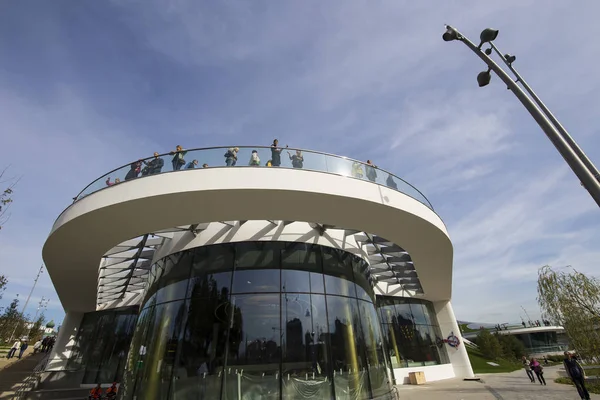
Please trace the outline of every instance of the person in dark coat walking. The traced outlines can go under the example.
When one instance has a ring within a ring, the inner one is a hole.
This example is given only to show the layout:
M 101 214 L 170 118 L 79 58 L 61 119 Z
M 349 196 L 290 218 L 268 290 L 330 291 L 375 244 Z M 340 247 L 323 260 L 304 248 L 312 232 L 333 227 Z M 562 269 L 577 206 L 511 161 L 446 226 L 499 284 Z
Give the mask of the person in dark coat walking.
M 565 358 L 563 362 L 564 368 L 567 374 L 577 388 L 580 398 L 584 400 L 590 400 L 590 396 L 585 386 L 585 374 L 583 369 L 577 360 L 573 356 L 570 352 L 564 352 Z

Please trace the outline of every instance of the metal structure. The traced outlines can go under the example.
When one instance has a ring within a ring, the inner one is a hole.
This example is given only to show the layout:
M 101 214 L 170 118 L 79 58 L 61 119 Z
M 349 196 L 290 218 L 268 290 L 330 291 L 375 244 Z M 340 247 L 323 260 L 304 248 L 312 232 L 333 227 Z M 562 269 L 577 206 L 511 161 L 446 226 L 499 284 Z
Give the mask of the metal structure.
M 140 301 L 147 287 L 149 280 L 150 269 L 155 252 L 163 245 L 172 239 L 175 233 L 182 232 L 190 232 L 195 235 L 208 228 L 210 224 L 219 224 L 223 232 L 242 225 L 248 221 L 219 221 L 219 222 L 185 225 L 146 234 L 119 244 L 105 254 L 100 264 L 98 280 L 97 305 L 99 309 L 107 307 L 111 302 L 137 296 L 135 302 Z M 327 225 L 312 223 L 311 227 L 322 235 L 328 230 L 343 230 L 346 237 L 353 236 L 357 242 L 362 244 L 368 255 L 368 261 L 370 265 L 369 275 L 372 286 L 381 281 L 416 295 L 423 294 L 423 289 L 410 256 L 405 250 L 396 244 L 384 238 L 368 233 Z M 270 221 L 275 229 L 281 221 Z M 283 221 L 284 225 L 289 225 L 295 221 Z
M 457 40 L 463 43 L 481 59 L 488 67 L 487 71 L 483 71 L 476 77 L 480 87 L 485 86 L 491 81 L 490 71 L 494 71 L 520 101 L 547 136 L 589 193 L 600 207 L 600 174 L 597 169 L 565 129 L 512 65 L 517 58 L 513 55 L 507 54 L 503 55 L 493 43 L 498 34 L 498 30 L 484 29 L 481 33 L 479 46 L 477 46 L 452 26 L 446 24 L 446 32 L 442 35 L 443 41 L 452 41 Z M 517 78 L 514 80 L 490 57 L 492 50 L 496 52 Z M 488 42 L 491 47 L 483 51 L 482 46 Z M 522 84 L 531 97 L 528 96 L 518 84 Z

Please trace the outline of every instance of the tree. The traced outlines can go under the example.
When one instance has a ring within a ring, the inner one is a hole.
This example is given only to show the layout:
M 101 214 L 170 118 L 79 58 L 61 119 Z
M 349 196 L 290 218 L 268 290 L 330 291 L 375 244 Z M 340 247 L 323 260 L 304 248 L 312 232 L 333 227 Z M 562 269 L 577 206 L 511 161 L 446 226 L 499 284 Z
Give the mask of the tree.
M 569 271 L 555 271 L 549 266 L 543 266 L 538 273 L 538 302 L 544 313 L 563 327 L 572 345 L 584 359 L 595 361 L 600 360 L 600 334 L 598 329 L 600 325 L 600 281 L 594 277 L 590 277 L 573 269 Z
M 8 281 L 5 275 L 0 275 L 0 299 L 2 299 L 2 297 L 6 288 Z
M 39 340 L 43 337 L 44 331 L 44 327 L 43 325 L 45 321 L 45 316 L 43 311 L 34 323 L 30 331 L 29 338 L 30 342 L 33 343 L 37 342 Z
M 520 360 L 522 356 L 527 354 L 524 344 L 513 335 L 497 335 L 497 337 L 501 346 L 503 358 L 510 360 Z
M 0 174 L 0 185 L 2 186 L 6 185 L 6 187 L 0 194 L 0 231 L 3 225 L 7 222 L 11 215 L 8 212 L 13 202 L 14 189 L 18 182 L 20 178 L 10 177 L 6 176 L 7 167 Z
M 491 334 L 487 329 L 481 329 L 477 336 L 476 342 L 480 351 L 485 357 L 489 359 L 496 360 L 502 357 L 502 347 L 496 335 Z
M 27 332 L 26 327 L 26 319 L 22 313 L 18 309 L 19 300 L 16 297 L 0 316 L 0 339 L 7 340 L 11 337 L 16 338 L 23 336 Z

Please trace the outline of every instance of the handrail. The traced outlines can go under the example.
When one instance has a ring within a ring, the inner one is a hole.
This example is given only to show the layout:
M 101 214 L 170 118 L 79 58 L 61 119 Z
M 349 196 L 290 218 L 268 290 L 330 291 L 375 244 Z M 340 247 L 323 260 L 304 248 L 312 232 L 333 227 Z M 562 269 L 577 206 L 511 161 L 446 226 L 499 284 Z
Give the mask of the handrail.
M 414 186 L 403 179 L 393 174 L 374 165 L 370 165 L 364 162 L 347 157 L 324 152 L 287 147 L 277 146 L 282 151 L 300 151 L 304 154 L 314 154 L 331 158 L 359 164 L 363 167 L 371 167 L 388 175 L 398 180 L 406 185 L 416 192 L 419 196 L 414 196 L 408 193 L 406 194 L 414 198 L 433 210 L 433 207 L 425 195 Z M 77 196 L 73 198 L 75 202 L 88 195 L 102 189 L 102 188 L 97 189 L 89 193 L 85 193 L 87 189 L 108 177 L 118 171 L 128 168 L 133 163 L 139 161 L 146 162 L 155 158 L 153 155 L 152 157 L 143 158 L 133 161 L 112 170 L 96 179 L 86 186 Z M 235 146 L 220 146 L 201 148 L 182 149 L 182 151 L 189 153 L 194 152 L 204 151 L 208 152 L 212 150 L 227 150 L 231 148 L 237 148 L 241 150 L 245 149 L 258 150 L 271 150 L 271 146 Z M 166 157 L 173 157 L 175 153 L 173 152 L 159 154 L 157 157 L 161 158 Z M 318 171 L 322 172 L 335 173 L 330 171 L 317 169 L 306 168 L 306 170 Z M 161 171 L 160 173 L 175 172 L 179 171 Z M 405 193 L 397 187 L 392 189 Z M 236 167 L 241 167 L 246 165 L 236 165 Z M 288 168 L 286 165 L 281 167 Z M 209 167 L 214 168 L 214 166 Z
M 25 378 L 15 392 L 14 399 L 23 399 L 25 394 L 26 394 L 32 390 L 34 390 L 38 383 L 38 377 L 45 369 L 49 360 L 50 352 L 48 352 L 36 365 L 32 371 L 32 373 Z

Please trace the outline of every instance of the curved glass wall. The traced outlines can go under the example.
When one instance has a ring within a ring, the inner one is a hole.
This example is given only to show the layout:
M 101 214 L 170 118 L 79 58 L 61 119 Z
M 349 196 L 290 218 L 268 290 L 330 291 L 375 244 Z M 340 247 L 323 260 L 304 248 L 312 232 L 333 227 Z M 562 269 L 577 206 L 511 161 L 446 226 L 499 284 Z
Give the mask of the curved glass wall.
M 445 346 L 441 341 L 442 337 L 432 303 L 425 300 L 397 297 L 377 296 L 377 308 L 380 313 L 382 332 L 393 368 L 414 367 L 450 363 Z
M 125 364 L 126 357 L 136 323 L 138 310 L 137 306 L 120 308 L 86 313 L 83 318 L 75 340 L 72 346 L 72 351 L 67 362 L 67 370 L 79 370 L 83 371 L 82 383 L 89 384 L 100 382 L 106 382 L 121 381 Z
M 374 294 L 368 279 L 368 265 L 363 259 L 341 250 L 303 243 L 273 242 L 246 242 L 205 246 L 171 255 L 157 262 L 151 269 L 149 287 L 132 340 L 122 391 L 124 399 L 285 399 L 390 399 L 390 369 L 374 301 Z
M 277 148 L 256 146 L 252 147 L 213 148 L 186 150 L 159 155 L 138 160 L 107 173 L 90 184 L 73 199 L 76 201 L 99 190 L 135 179 L 168 172 L 180 172 L 197 169 L 220 167 L 273 167 L 308 170 L 331 173 L 368 181 L 385 186 L 401 192 L 417 200 L 433 210 L 433 208 L 425 196 L 414 187 L 400 178 L 374 165 L 338 156 L 306 150 L 287 148 Z

